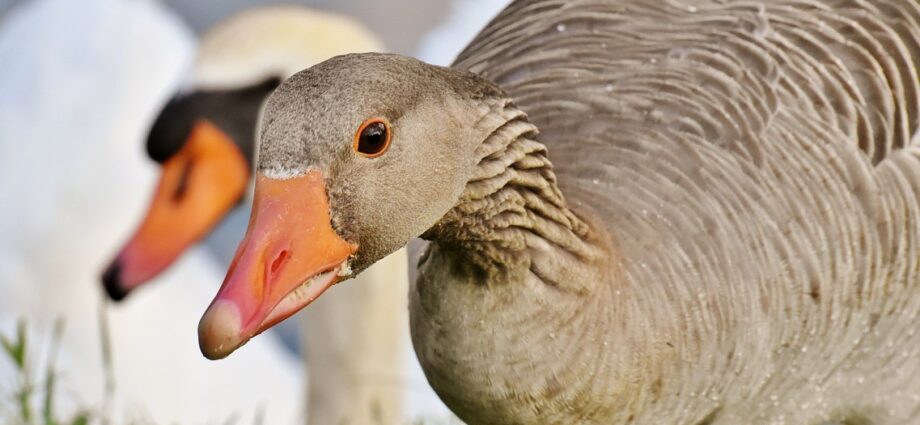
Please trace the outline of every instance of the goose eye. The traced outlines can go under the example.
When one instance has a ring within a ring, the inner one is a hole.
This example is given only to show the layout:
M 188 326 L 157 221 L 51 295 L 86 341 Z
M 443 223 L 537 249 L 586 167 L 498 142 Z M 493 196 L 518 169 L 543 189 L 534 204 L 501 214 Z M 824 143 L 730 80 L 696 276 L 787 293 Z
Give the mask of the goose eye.
M 355 151 L 364 156 L 371 158 L 377 157 L 385 153 L 389 146 L 391 139 L 391 131 L 389 122 L 382 118 L 372 118 L 363 122 L 355 136 L 354 147 Z

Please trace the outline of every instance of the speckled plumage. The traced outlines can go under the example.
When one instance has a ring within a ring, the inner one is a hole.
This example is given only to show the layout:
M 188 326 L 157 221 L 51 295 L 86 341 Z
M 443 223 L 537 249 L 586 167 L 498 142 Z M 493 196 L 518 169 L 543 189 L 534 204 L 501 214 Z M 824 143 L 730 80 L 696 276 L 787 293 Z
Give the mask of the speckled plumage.
M 678 1 L 531 0 L 514 2 L 473 41 L 453 66 L 499 85 L 508 95 L 475 95 L 449 82 L 467 75 L 388 56 L 347 56 L 308 71 L 282 86 L 269 109 L 264 142 L 288 168 L 310 165 L 333 171 L 327 180 L 335 225 L 340 232 L 370 247 L 356 258 L 362 265 L 421 232 L 432 241 L 420 264 L 420 275 L 410 294 L 413 340 L 430 382 L 447 404 L 469 424 L 820 424 L 828 422 L 895 424 L 920 422 L 920 357 L 918 269 L 920 170 L 917 143 L 920 46 L 920 3 L 912 0 Z M 392 107 L 395 152 L 375 161 L 350 157 L 345 143 L 363 114 L 381 111 L 365 99 Z M 306 144 L 299 161 L 279 153 Z M 316 103 L 290 108 L 297 95 Z M 438 155 L 405 153 L 413 149 L 434 150 Z M 352 75 L 328 77 L 347 68 Z

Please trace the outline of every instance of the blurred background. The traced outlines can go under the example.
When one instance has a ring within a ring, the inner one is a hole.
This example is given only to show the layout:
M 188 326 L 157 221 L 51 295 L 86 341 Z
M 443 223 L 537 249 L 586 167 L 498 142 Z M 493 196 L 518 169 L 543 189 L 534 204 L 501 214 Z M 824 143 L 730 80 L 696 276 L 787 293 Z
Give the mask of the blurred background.
M 377 2 L 363 2 L 359 0 L 309 0 L 307 1 L 288 1 L 283 4 L 298 4 L 316 9 L 337 12 L 354 17 L 380 37 L 392 52 L 404 54 L 414 54 L 422 38 L 433 28 L 445 20 L 454 0 L 431 0 L 423 2 L 408 0 L 384 0 Z M 199 34 L 232 14 L 253 6 L 280 2 L 245 0 L 209 0 L 195 1 L 170 0 L 161 2 L 180 16 L 191 29 Z M 0 12 L 8 10 L 21 0 L 0 0 Z
M 429 388 L 412 352 L 402 306 L 352 311 L 346 302 L 333 316 L 294 318 L 261 336 L 226 360 L 207 362 L 197 350 L 197 321 L 217 290 L 249 217 L 246 202 L 230 211 L 200 243 L 189 249 L 146 288 L 117 305 L 109 302 L 100 282 L 102 272 L 141 221 L 157 183 L 160 167 L 146 155 L 144 144 L 154 119 L 175 93 L 188 90 L 199 37 L 230 16 L 276 2 L 249 0 L 0 0 L 0 343 L 0 424 L 294 424 L 307 422 L 321 408 L 346 417 L 339 424 L 458 424 Z M 508 1 L 502 0 L 312 0 L 287 3 L 344 16 L 377 38 L 383 51 L 413 56 L 445 66 Z M 332 332 L 340 316 L 355 321 L 354 327 L 381 321 L 374 314 L 399 317 L 401 334 L 367 336 L 377 329 L 333 335 L 339 342 L 309 341 L 303 322 Z M 400 348 L 400 365 L 370 360 L 349 350 L 362 350 L 382 340 Z M 323 348 L 322 344 L 338 344 L 338 348 L 312 360 L 302 346 Z M 318 369 L 324 371 L 323 382 L 308 384 Z M 321 34 L 309 43 L 330 43 Z M 406 279 L 395 271 L 392 280 Z M 373 381 L 373 390 L 361 387 Z

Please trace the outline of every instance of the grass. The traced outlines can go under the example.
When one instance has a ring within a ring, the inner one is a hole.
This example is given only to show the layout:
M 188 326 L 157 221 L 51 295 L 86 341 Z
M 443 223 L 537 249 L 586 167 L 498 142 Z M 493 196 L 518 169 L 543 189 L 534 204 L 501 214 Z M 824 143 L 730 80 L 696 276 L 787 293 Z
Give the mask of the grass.
M 56 322 L 49 346 L 49 356 L 44 368 L 43 380 L 37 383 L 33 378 L 34 374 L 30 360 L 30 344 L 25 322 L 19 321 L 15 335 L 11 337 L 0 335 L 0 344 L 4 358 L 14 366 L 17 373 L 15 388 L 8 396 L 12 399 L 3 405 L 12 406 L 12 411 L 3 411 L 1 417 L 4 424 L 15 425 L 89 425 L 91 418 L 89 412 L 78 412 L 73 417 L 61 420 L 55 413 L 57 374 L 55 367 L 56 356 L 63 332 L 63 321 Z
M 35 358 L 41 350 L 40 342 L 30 341 L 26 322 L 22 319 L 18 322 L 14 335 L 0 335 L 0 363 L 7 362 L 13 366 L 16 372 L 11 388 L 3 387 L 9 384 L 0 382 L 0 425 L 120 425 L 124 423 L 132 425 L 155 425 L 151 420 L 135 418 L 121 423 L 113 421 L 108 412 L 115 394 L 115 379 L 112 366 L 111 347 L 105 313 L 101 311 L 99 324 L 102 336 L 102 361 L 105 372 L 105 392 L 102 406 L 96 409 L 80 408 L 71 417 L 61 418 L 56 408 L 60 396 L 58 390 L 58 378 L 61 374 L 56 365 L 56 358 L 64 331 L 64 320 L 58 320 L 55 324 L 49 341 L 43 342 L 47 345 L 48 356 L 44 364 L 38 365 Z M 405 425 L 463 425 L 457 418 L 435 420 L 431 419 L 417 419 L 410 421 Z M 237 414 L 232 414 L 222 422 L 214 422 L 223 425 L 234 425 L 240 422 Z M 259 409 L 254 420 L 254 425 L 263 425 L 264 410 Z

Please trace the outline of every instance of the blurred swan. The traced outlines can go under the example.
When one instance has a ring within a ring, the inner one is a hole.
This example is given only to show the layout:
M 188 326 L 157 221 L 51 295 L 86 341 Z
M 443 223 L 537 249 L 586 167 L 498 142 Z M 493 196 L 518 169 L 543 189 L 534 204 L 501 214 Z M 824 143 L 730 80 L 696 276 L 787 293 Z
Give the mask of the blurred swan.
M 120 301 L 165 270 L 182 252 L 209 232 L 243 198 L 252 163 L 258 113 L 263 100 L 283 78 L 337 54 L 384 50 L 373 36 L 348 18 L 295 6 L 271 6 L 248 9 L 216 25 L 202 36 L 188 81 L 160 112 L 147 137 L 147 152 L 160 166 L 160 179 L 148 211 L 137 230 L 103 274 L 103 284 L 111 298 Z M 403 424 L 405 392 L 409 386 L 433 393 L 423 379 L 409 383 L 405 378 L 403 355 L 411 352 L 408 335 L 406 256 L 400 251 L 363 275 L 360 284 L 344 285 L 302 320 L 304 349 L 308 362 L 309 398 L 306 413 L 309 424 L 358 423 Z M 236 235 L 227 245 L 233 246 L 243 235 L 243 227 L 225 230 Z M 158 291 L 154 288 L 143 288 L 137 297 L 144 299 L 146 294 Z M 219 279 L 208 284 L 216 288 Z
M 193 46 L 189 32 L 156 2 L 109 0 L 42 0 L 25 2 L 4 16 L 0 33 L 0 177 L 0 333 L 9 334 L 17 318 L 27 318 L 33 341 L 46 341 L 55 318 L 66 319 L 65 335 L 58 358 L 60 407 L 65 414 L 81 407 L 101 408 L 104 382 L 98 315 L 104 296 L 98 284 L 99 269 L 143 207 L 146 194 L 136 189 L 153 183 L 154 168 L 144 157 L 139 145 L 158 108 L 167 98 L 191 60 Z M 109 313 L 116 393 L 111 414 L 115 423 L 127 423 L 133 418 L 145 418 L 157 423 L 222 423 L 232 415 L 247 424 L 262 416 L 263 423 L 282 424 L 301 422 L 301 366 L 271 338 L 244 351 L 241 357 L 214 364 L 200 357 L 194 332 L 187 331 L 205 309 L 214 289 L 210 285 L 191 285 L 187 282 L 220 282 L 223 273 L 195 248 L 162 277 L 158 290 Z M 8 390 L 12 380 L 10 366 L 0 358 L 0 392 Z

